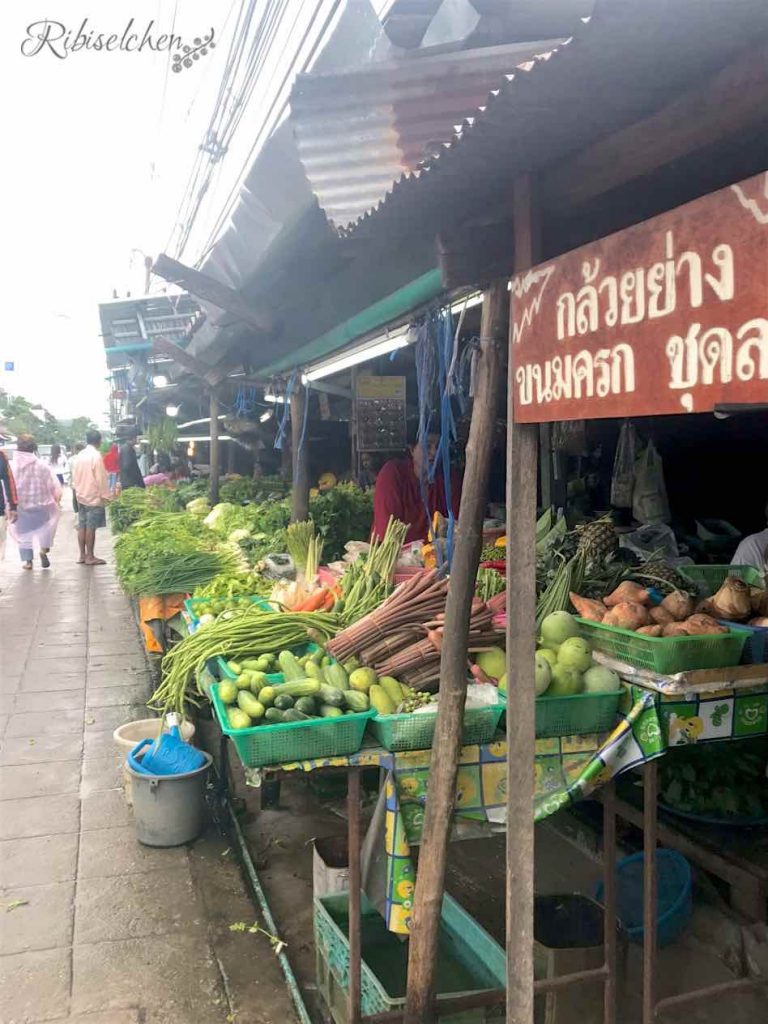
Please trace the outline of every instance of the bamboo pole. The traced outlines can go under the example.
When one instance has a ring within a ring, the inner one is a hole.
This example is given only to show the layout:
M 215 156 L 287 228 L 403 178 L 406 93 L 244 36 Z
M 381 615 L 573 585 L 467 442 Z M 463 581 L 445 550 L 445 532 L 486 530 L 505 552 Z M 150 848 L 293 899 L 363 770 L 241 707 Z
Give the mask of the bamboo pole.
M 507 1024 L 532 1024 L 534 987 L 533 960 L 534 828 L 533 816 L 535 737 L 535 528 L 536 518 L 538 431 L 536 425 L 515 424 L 515 357 L 510 346 L 508 369 L 507 535 L 507 812 L 506 857 Z M 516 182 L 513 190 L 515 271 L 529 269 L 534 260 L 531 187 L 527 175 Z
M 506 316 L 506 281 L 494 282 L 484 294 L 476 384 L 466 458 L 466 464 L 446 612 L 440 671 L 440 692 L 415 893 L 409 953 L 407 998 L 404 1024 L 422 1024 L 434 1020 L 438 936 L 444 888 L 446 860 L 452 820 L 467 687 L 467 660 L 469 621 L 482 542 L 482 526 L 487 495 Z
M 308 396 L 299 385 L 291 395 L 290 402 L 292 457 L 292 507 L 291 522 L 304 521 L 308 518 L 309 484 L 307 450 L 308 440 L 304 438 L 304 445 L 301 444 L 305 411 L 305 404 L 308 400 Z
M 218 504 L 219 499 L 220 453 L 219 430 L 219 405 L 217 393 L 212 389 L 210 393 L 209 405 L 210 427 L 210 445 L 209 466 L 210 470 L 209 483 L 210 505 Z

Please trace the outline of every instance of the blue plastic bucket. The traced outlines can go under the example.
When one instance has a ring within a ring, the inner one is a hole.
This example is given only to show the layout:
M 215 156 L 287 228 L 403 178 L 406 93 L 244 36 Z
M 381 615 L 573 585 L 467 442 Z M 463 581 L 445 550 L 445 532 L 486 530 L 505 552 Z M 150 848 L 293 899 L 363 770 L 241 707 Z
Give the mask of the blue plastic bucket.
M 659 849 L 656 854 L 657 864 L 657 942 L 660 947 L 670 944 L 676 939 L 686 926 L 692 914 L 692 882 L 690 865 L 682 855 L 673 850 Z M 640 852 L 629 856 L 619 861 L 616 867 L 617 883 L 617 913 L 630 941 L 642 944 L 644 934 L 643 919 L 644 865 L 644 854 Z M 599 884 L 595 896 L 600 903 L 603 899 L 603 883 Z

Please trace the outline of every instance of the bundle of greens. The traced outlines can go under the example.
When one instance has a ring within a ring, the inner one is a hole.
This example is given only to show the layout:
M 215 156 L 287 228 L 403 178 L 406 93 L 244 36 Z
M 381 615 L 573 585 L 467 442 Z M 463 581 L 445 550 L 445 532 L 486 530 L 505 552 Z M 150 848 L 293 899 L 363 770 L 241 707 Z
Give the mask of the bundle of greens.
M 482 601 L 486 602 L 491 598 L 503 592 L 506 588 L 506 581 L 504 576 L 500 573 L 493 569 L 487 569 L 482 568 L 478 569 L 475 593 Z
M 220 486 L 220 497 L 223 502 L 238 504 L 249 502 L 260 502 L 268 499 L 281 498 L 287 494 L 288 488 L 288 483 L 279 476 L 269 477 L 265 476 L 258 479 L 254 479 L 246 477 L 235 477 L 227 480 Z
M 381 604 L 391 592 L 394 570 L 407 534 L 407 526 L 390 516 L 384 537 L 381 541 L 374 539 L 367 554 L 360 557 L 347 568 L 341 581 L 343 600 L 341 613 L 344 626 L 349 625 L 371 612 Z
M 194 598 L 211 599 L 221 598 L 226 599 L 248 596 L 256 596 L 269 597 L 275 582 L 265 577 L 255 570 L 250 570 L 244 572 L 226 573 L 219 575 L 204 585 L 196 587 L 193 594 Z
M 353 483 L 342 483 L 309 499 L 309 512 L 318 532 L 323 537 L 325 557 L 328 562 L 339 560 L 344 555 L 344 545 L 351 540 L 369 540 L 373 516 L 373 496 L 371 491 L 364 491 Z
M 137 522 L 117 538 L 115 546 L 117 576 L 124 590 L 131 595 L 142 596 L 190 592 L 223 573 L 238 571 L 242 566 L 233 550 L 217 542 L 215 537 L 206 531 L 198 519 L 185 513 L 159 513 L 151 518 Z
M 164 512 L 176 511 L 178 507 L 176 493 L 166 486 L 154 486 L 145 488 L 132 487 L 123 491 L 108 504 L 109 523 L 113 533 L 118 534 L 122 533 L 139 520 Z
M 662 801 L 680 812 L 720 819 L 726 822 L 730 819 L 755 820 L 768 818 L 768 789 L 765 782 L 765 768 L 768 744 L 764 738 L 736 743 L 695 745 L 671 749 L 660 762 L 659 783 Z M 712 713 L 717 714 L 717 705 Z

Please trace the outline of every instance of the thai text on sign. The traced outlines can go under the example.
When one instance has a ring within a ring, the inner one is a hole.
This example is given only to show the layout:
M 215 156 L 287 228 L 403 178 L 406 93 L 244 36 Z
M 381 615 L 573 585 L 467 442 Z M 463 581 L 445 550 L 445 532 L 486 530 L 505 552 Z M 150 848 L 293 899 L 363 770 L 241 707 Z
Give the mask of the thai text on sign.
M 768 176 L 766 172 L 532 268 L 513 279 L 510 344 L 513 363 L 514 417 L 517 422 L 530 422 L 702 412 L 722 406 L 768 404 Z

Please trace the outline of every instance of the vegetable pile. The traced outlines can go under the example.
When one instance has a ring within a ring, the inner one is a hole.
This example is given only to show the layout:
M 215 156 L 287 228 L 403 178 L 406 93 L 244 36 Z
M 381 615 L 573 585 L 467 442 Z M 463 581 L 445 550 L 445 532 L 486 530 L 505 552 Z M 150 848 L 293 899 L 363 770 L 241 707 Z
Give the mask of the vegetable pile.
M 571 603 L 583 619 L 657 638 L 664 637 L 723 635 L 729 632 L 728 628 L 719 624 L 705 609 L 712 606 L 705 601 L 697 605 L 691 594 L 676 590 L 669 594 L 657 605 L 652 604 L 652 595 L 647 589 L 632 581 L 626 580 L 601 601 L 585 598 L 575 593 L 570 594 Z
M 220 657 L 231 659 L 246 657 L 253 652 L 274 653 L 306 643 L 311 640 L 324 642 L 337 631 L 336 620 L 331 616 L 321 613 L 275 613 L 265 611 L 252 604 L 245 608 L 233 610 L 231 617 L 220 618 L 182 640 L 166 654 L 162 663 L 163 679 L 150 701 L 151 706 L 162 712 L 176 711 L 182 714 L 186 701 L 199 706 L 200 691 L 198 685 L 200 673 L 208 660 Z
M 768 817 L 768 788 L 765 783 L 765 767 L 768 749 L 763 739 L 754 741 L 741 741 L 736 744 L 709 744 L 684 748 L 673 748 L 660 762 L 659 775 L 661 798 L 664 803 L 681 812 L 721 819 L 726 823 L 731 819 L 764 819 Z
M 328 718 L 364 712 L 372 708 L 382 715 L 414 711 L 431 701 L 430 694 L 417 692 L 390 677 L 379 677 L 369 668 L 362 667 L 354 660 L 342 666 L 327 654 L 326 649 L 318 646 L 312 651 L 297 657 L 291 650 L 283 650 L 277 656 L 271 653 L 227 663 L 228 670 L 236 678 L 219 682 L 217 689 L 218 696 L 227 707 L 228 725 L 233 729 L 302 721 L 314 717 Z
M 107 508 L 110 526 L 113 533 L 117 535 L 122 533 L 139 520 L 158 513 L 179 511 L 179 507 L 176 494 L 172 489 L 164 486 L 153 486 L 145 488 L 132 487 L 123 491 L 110 502 Z

